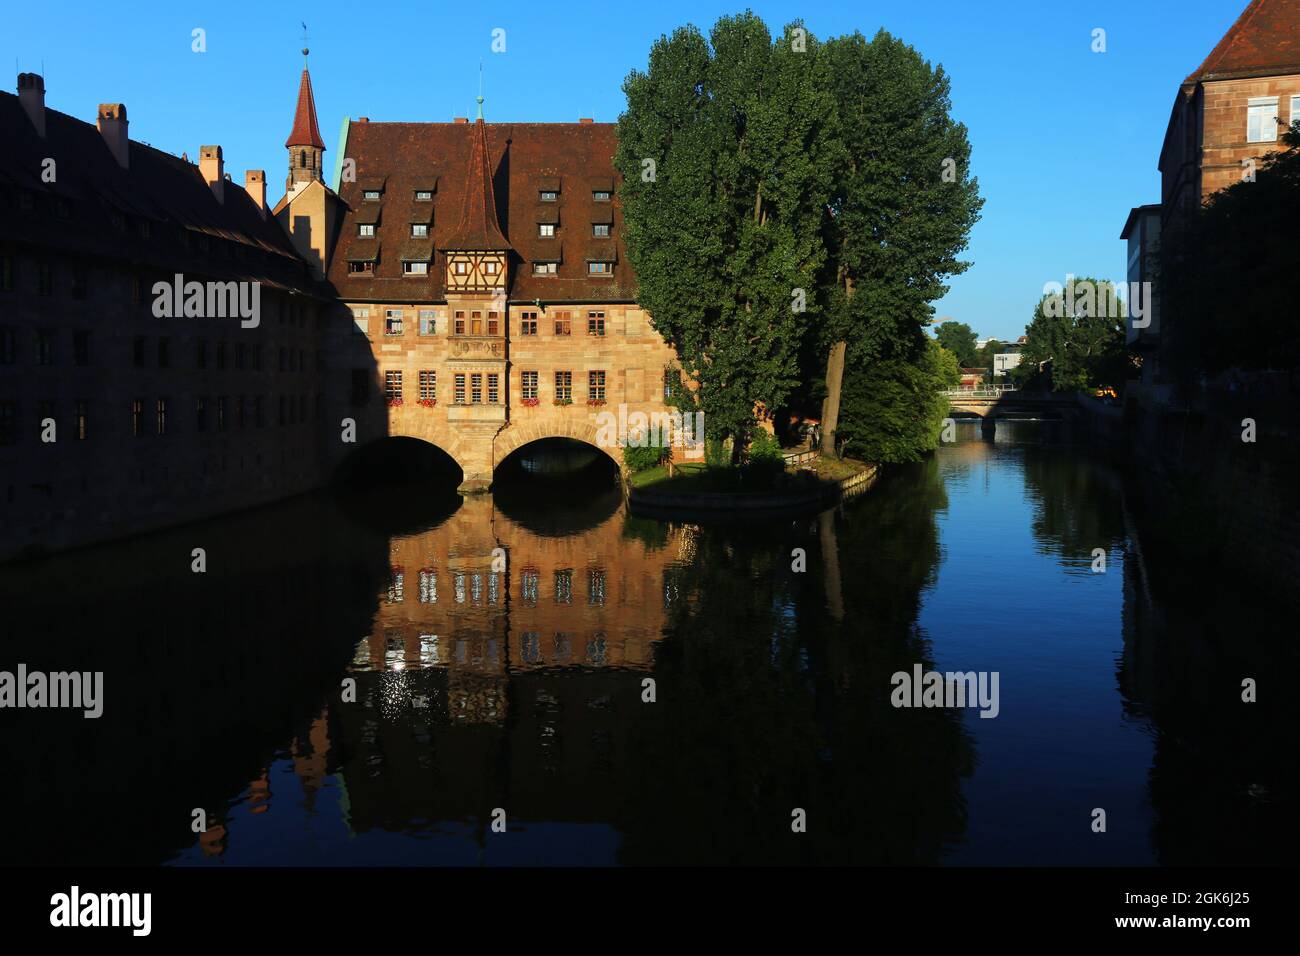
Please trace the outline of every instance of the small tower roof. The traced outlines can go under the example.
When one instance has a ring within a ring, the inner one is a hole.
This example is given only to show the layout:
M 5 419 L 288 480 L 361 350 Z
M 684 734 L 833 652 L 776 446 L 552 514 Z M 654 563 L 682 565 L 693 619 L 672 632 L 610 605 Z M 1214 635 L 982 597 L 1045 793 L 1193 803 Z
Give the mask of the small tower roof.
M 501 232 L 497 216 L 492 173 L 485 123 L 480 116 L 471 127 L 472 141 L 461 220 L 455 232 L 442 244 L 442 248 L 452 250 L 508 250 L 512 248 Z
M 316 109 L 309 71 L 305 65 L 301 76 L 300 86 L 292 129 L 285 143 L 285 147 L 310 146 L 324 150 L 325 146 L 317 124 Z M 304 56 L 309 52 L 304 48 Z

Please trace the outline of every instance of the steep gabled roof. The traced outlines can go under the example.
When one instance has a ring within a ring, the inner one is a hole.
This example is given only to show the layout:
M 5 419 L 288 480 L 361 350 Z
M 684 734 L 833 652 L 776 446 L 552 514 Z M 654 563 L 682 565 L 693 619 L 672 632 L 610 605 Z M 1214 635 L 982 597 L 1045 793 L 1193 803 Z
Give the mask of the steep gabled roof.
M 480 118 L 475 122 L 471 136 L 471 147 L 460 222 L 455 231 L 440 244 L 440 248 L 454 250 L 509 250 L 511 246 L 501 233 L 498 221 L 492 181 L 493 177 L 484 121 Z
M 1189 85 L 1208 80 L 1300 73 L 1300 0 L 1253 0 L 1199 67 L 1183 81 Z
M 312 146 L 324 150 L 325 146 L 317 124 L 317 117 L 309 71 L 305 66 L 302 74 L 292 130 L 285 143 L 285 147 L 300 146 Z

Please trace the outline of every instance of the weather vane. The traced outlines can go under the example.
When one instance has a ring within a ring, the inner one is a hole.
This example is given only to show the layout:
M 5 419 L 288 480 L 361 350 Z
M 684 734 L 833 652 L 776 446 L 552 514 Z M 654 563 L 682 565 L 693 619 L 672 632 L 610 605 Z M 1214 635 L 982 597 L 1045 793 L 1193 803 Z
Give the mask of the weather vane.
M 303 45 L 302 52 L 305 60 L 309 53 L 308 40 L 308 31 L 306 23 L 302 21 L 301 25 L 303 29 Z

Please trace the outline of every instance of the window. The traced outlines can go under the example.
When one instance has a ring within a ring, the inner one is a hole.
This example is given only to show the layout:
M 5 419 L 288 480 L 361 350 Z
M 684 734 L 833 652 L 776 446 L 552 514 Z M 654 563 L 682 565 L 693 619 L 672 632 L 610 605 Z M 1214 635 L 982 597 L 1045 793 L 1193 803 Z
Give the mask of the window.
M 74 402 L 74 432 L 76 440 L 83 441 L 87 439 L 88 435 L 88 400 L 80 399 Z
M 436 372 L 431 370 L 421 370 L 419 373 L 419 397 L 421 401 L 430 401 L 436 399 Z
M 1294 124 L 1300 121 L 1300 95 L 1293 95 L 1290 100 L 1289 124 Z
M 202 396 L 195 399 L 195 427 L 197 432 L 204 432 L 207 428 L 207 423 L 206 400 Z
M 521 397 L 525 400 L 535 401 L 538 397 L 538 381 L 539 373 L 536 371 L 523 371 L 521 374 Z
M 424 336 L 429 336 L 436 335 L 437 317 L 437 312 L 434 310 L 419 310 L 419 335 Z
M 611 200 L 611 192 L 604 190 L 597 190 L 592 193 L 593 201 L 600 202 L 606 202 Z
M 587 589 L 588 605 L 593 606 L 605 606 L 605 570 L 594 569 L 588 569 L 588 585 Z
M 349 261 L 348 266 L 349 274 L 374 274 L 374 260 L 367 260 L 365 261 Z
M 158 368 L 169 368 L 169 362 L 170 344 L 168 338 L 163 337 L 159 339 L 158 346 Z
M 563 336 L 571 335 L 571 317 L 569 311 L 561 311 L 556 313 L 554 324 L 555 336 Z
M 381 190 L 363 190 L 363 200 L 368 201 L 379 201 L 381 197 Z
M 593 226 L 593 236 L 598 237 L 610 237 L 610 225 L 607 223 L 595 223 Z
M 480 373 L 472 373 L 470 376 L 470 404 L 481 404 L 483 400 L 483 375 Z
M 456 373 L 454 376 L 454 404 L 459 405 L 465 404 L 466 394 L 466 375 L 462 373 Z
M 375 236 L 375 225 L 372 223 L 364 223 L 358 225 L 358 236 L 367 238 Z
M 0 364 L 14 364 L 16 360 L 16 353 L 17 333 L 13 327 L 0 328 Z
M 490 404 L 500 404 L 499 383 L 499 373 L 487 373 L 487 402 Z
M 498 272 L 499 263 L 495 260 L 487 260 L 482 263 L 482 270 L 485 275 L 496 275 Z
M 264 415 L 263 396 L 259 395 L 254 397 L 254 418 L 256 427 L 260 428 L 264 426 Z
M 572 396 L 572 371 L 557 371 L 555 374 L 555 398 L 558 403 L 566 403 L 571 402 Z
M 354 407 L 367 405 L 370 389 L 370 376 L 367 369 L 351 369 L 351 403 Z M 258 414 L 260 419 L 260 404 Z
M 557 201 L 557 191 L 544 190 L 539 193 L 540 202 L 553 202 Z
M 89 365 L 89 341 L 90 333 L 87 331 L 74 331 L 74 365 L 83 367 Z
M 368 334 L 368 321 L 370 313 L 369 308 L 362 307 L 358 307 L 352 309 L 356 331 L 362 334 Z
M 555 235 L 555 224 L 543 223 L 539 225 L 539 237 L 546 238 L 553 238 Z
M 428 261 L 403 261 L 403 268 L 404 275 L 414 275 L 423 276 L 428 274 Z
M 428 234 L 428 225 L 425 223 L 411 223 L 411 238 L 427 238 Z
M 402 396 L 402 384 L 403 372 L 400 370 L 387 370 L 385 373 L 385 396 L 388 401 L 400 400 Z
M 236 407 L 237 423 L 239 428 L 244 428 L 246 424 L 246 411 L 245 396 L 238 396 Z
M 458 260 L 453 263 L 453 272 L 457 275 L 468 275 L 468 263 L 463 260 Z
M 5 401 L 0 403 L 0 445 L 11 445 L 16 443 L 18 435 L 17 430 L 17 415 L 15 402 Z
M 572 570 L 557 570 L 555 574 L 554 582 L 555 596 L 555 602 L 561 604 L 572 604 Z
M 423 202 L 432 200 L 432 191 L 428 190 L 416 190 L 414 194 L 414 199 L 417 201 Z
M 246 348 L 245 344 L 241 342 L 235 345 L 234 362 L 235 369 L 241 370 L 245 369 Z
M 537 336 L 537 312 L 523 312 L 521 315 L 520 336 Z
M 394 310 L 390 309 L 385 311 L 385 334 L 390 335 L 401 335 L 403 331 L 403 315 L 402 310 Z
M 491 336 L 500 335 L 499 313 L 494 311 L 488 311 L 487 334 Z
M 536 605 L 538 597 L 540 573 L 534 569 L 524 569 L 521 574 L 521 600 L 528 605 Z
M 590 275 L 599 275 L 612 274 L 613 268 L 613 264 L 609 262 L 593 262 L 588 262 L 588 270 Z
M 588 334 L 595 336 L 605 336 L 605 315 L 604 311 L 592 311 L 588 313 Z
M 605 391 L 605 371 L 601 370 L 589 371 L 588 401 L 598 401 L 603 402 L 606 396 Z
M 72 271 L 72 293 L 74 298 L 79 299 L 84 299 L 87 294 L 88 284 L 87 271 L 84 265 L 74 264 Z
M 56 402 L 48 400 L 38 402 L 37 422 L 40 430 L 38 434 L 44 441 L 45 424 L 47 420 L 56 421 Z
M 164 397 L 156 400 L 156 431 L 159 436 L 163 436 L 166 434 L 167 412 L 167 401 Z
M 454 334 L 459 335 L 464 335 L 466 331 L 465 312 L 461 310 L 457 310 L 454 314 Z
M 226 424 L 226 406 L 227 402 L 226 397 L 222 396 L 217 398 L 216 415 L 216 429 L 224 432 Z
M 1249 98 L 1247 109 L 1247 141 L 1252 143 L 1261 142 L 1274 142 L 1277 138 L 1278 97 Z
M 226 342 L 222 341 L 217 344 L 216 351 L 216 368 L 224 370 L 226 366 Z
M 533 264 L 533 274 L 538 276 L 553 275 L 557 274 L 558 263 L 554 261 L 535 261 Z
M 470 330 L 471 335 L 479 336 L 483 334 L 483 328 L 482 313 L 479 311 L 471 311 Z
M 38 264 L 38 291 L 40 295 L 47 296 L 52 294 L 53 290 L 53 272 L 51 264 L 41 260 Z
M 133 401 L 132 406 L 132 436 L 138 438 L 143 436 L 143 400 L 138 399 Z
M 37 364 L 43 366 L 53 366 L 55 359 L 55 334 L 53 330 L 44 329 L 37 331 Z
M 143 367 L 145 364 L 145 338 L 142 336 L 136 336 L 133 341 L 133 364 L 137 367 Z
M 13 290 L 14 285 L 13 260 L 11 256 L 5 255 L 0 257 L 0 291 L 8 292 Z

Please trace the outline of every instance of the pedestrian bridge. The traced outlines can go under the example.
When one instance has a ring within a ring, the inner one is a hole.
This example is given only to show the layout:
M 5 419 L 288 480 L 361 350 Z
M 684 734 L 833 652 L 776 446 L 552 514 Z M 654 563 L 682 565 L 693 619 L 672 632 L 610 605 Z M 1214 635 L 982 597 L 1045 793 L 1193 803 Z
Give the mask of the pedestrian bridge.
M 1061 418 L 1073 416 L 1077 411 L 1077 399 L 1073 393 L 1026 393 L 1011 387 L 995 387 L 985 389 L 960 389 L 948 390 L 943 393 L 948 399 L 950 409 L 955 415 L 987 419 L 998 418 Z

